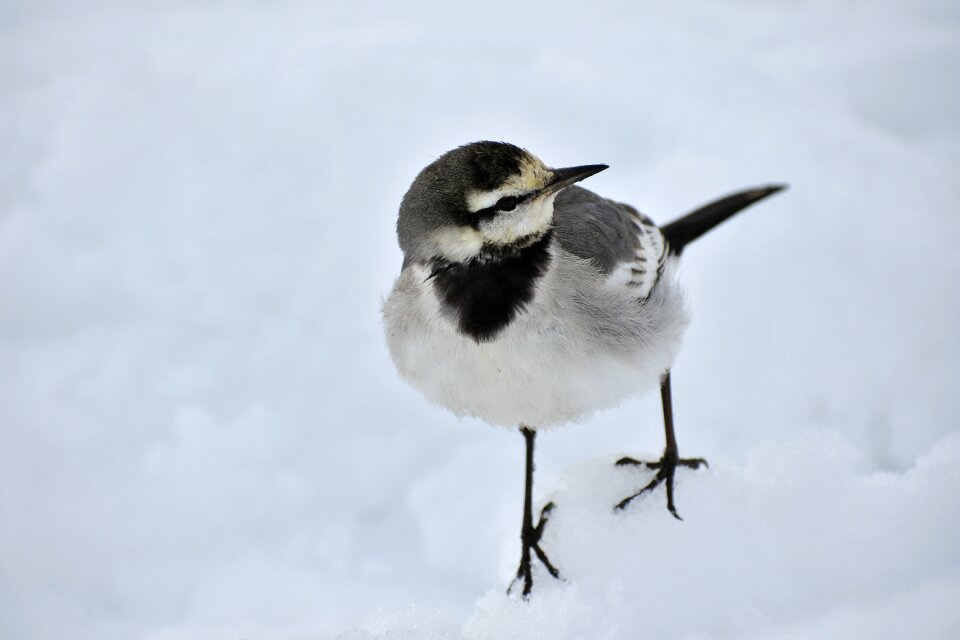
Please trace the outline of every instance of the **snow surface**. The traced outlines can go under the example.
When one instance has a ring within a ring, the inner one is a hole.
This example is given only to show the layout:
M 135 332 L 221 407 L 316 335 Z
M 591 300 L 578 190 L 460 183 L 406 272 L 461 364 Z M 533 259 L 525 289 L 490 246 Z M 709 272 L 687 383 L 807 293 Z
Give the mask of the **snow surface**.
M 2 640 L 425 638 L 960 638 L 960 103 L 960 5 L 950 1 L 659 3 L 451 3 L 63 2 L 5 0 L 0 5 L 0 632 Z M 519 557 L 523 439 L 432 407 L 399 380 L 385 351 L 378 309 L 401 263 L 393 228 L 398 201 L 418 169 L 451 146 L 485 137 L 519 142 L 553 165 L 609 163 L 588 186 L 664 220 L 735 188 L 783 180 L 792 189 L 723 227 L 683 256 L 694 320 L 672 378 L 681 452 L 708 457 L 711 469 L 681 474 L 677 499 L 684 523 L 670 518 L 660 492 L 615 515 L 612 504 L 644 483 L 645 471 L 611 467 L 620 454 L 656 456 L 663 442 L 655 393 L 540 439 L 536 493 L 558 504 L 543 543 L 568 580 L 558 584 L 542 574 L 528 604 L 502 594 Z

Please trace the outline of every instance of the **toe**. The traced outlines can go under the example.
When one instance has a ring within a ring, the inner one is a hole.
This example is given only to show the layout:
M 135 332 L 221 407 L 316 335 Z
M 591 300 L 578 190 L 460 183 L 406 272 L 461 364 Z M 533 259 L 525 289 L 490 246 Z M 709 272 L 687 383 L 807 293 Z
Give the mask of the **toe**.
M 682 459 L 678 460 L 678 465 L 693 469 L 697 469 L 702 466 L 708 468 L 709 466 L 705 458 L 692 458 L 688 459 Z

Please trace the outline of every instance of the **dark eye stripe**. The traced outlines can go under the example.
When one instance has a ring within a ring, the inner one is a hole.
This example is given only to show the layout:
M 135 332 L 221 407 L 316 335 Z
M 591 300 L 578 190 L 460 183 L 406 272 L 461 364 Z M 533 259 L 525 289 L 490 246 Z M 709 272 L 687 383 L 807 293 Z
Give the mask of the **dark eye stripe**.
M 492 219 L 498 212 L 512 211 L 523 202 L 529 198 L 532 194 L 528 193 L 517 196 L 506 196 L 497 201 L 494 205 L 479 210 L 473 213 L 472 225 L 476 227 L 480 221 Z

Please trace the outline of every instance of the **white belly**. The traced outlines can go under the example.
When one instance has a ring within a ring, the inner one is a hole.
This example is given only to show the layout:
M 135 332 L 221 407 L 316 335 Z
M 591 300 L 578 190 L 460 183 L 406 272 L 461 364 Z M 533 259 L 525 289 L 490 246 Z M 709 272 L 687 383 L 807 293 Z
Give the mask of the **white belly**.
M 567 254 L 539 281 L 536 295 L 525 311 L 491 341 L 480 343 L 458 333 L 454 322 L 443 315 L 426 270 L 415 266 L 403 271 L 384 307 L 385 331 L 390 352 L 401 375 L 434 402 L 459 415 L 472 415 L 499 426 L 542 428 L 573 421 L 593 411 L 613 406 L 627 397 L 656 387 L 660 375 L 673 364 L 687 320 L 682 292 L 669 270 L 645 302 L 638 302 L 633 291 L 615 284 L 602 282 L 590 264 Z

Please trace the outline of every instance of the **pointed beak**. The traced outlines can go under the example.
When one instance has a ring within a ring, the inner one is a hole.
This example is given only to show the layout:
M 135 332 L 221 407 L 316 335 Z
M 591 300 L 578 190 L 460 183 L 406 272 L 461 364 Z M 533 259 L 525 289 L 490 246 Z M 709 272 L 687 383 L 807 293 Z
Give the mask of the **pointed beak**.
M 596 164 L 557 169 L 553 169 L 553 179 L 541 190 L 540 195 L 549 195 L 557 192 L 570 185 L 585 179 L 608 168 L 608 165 L 602 164 Z

